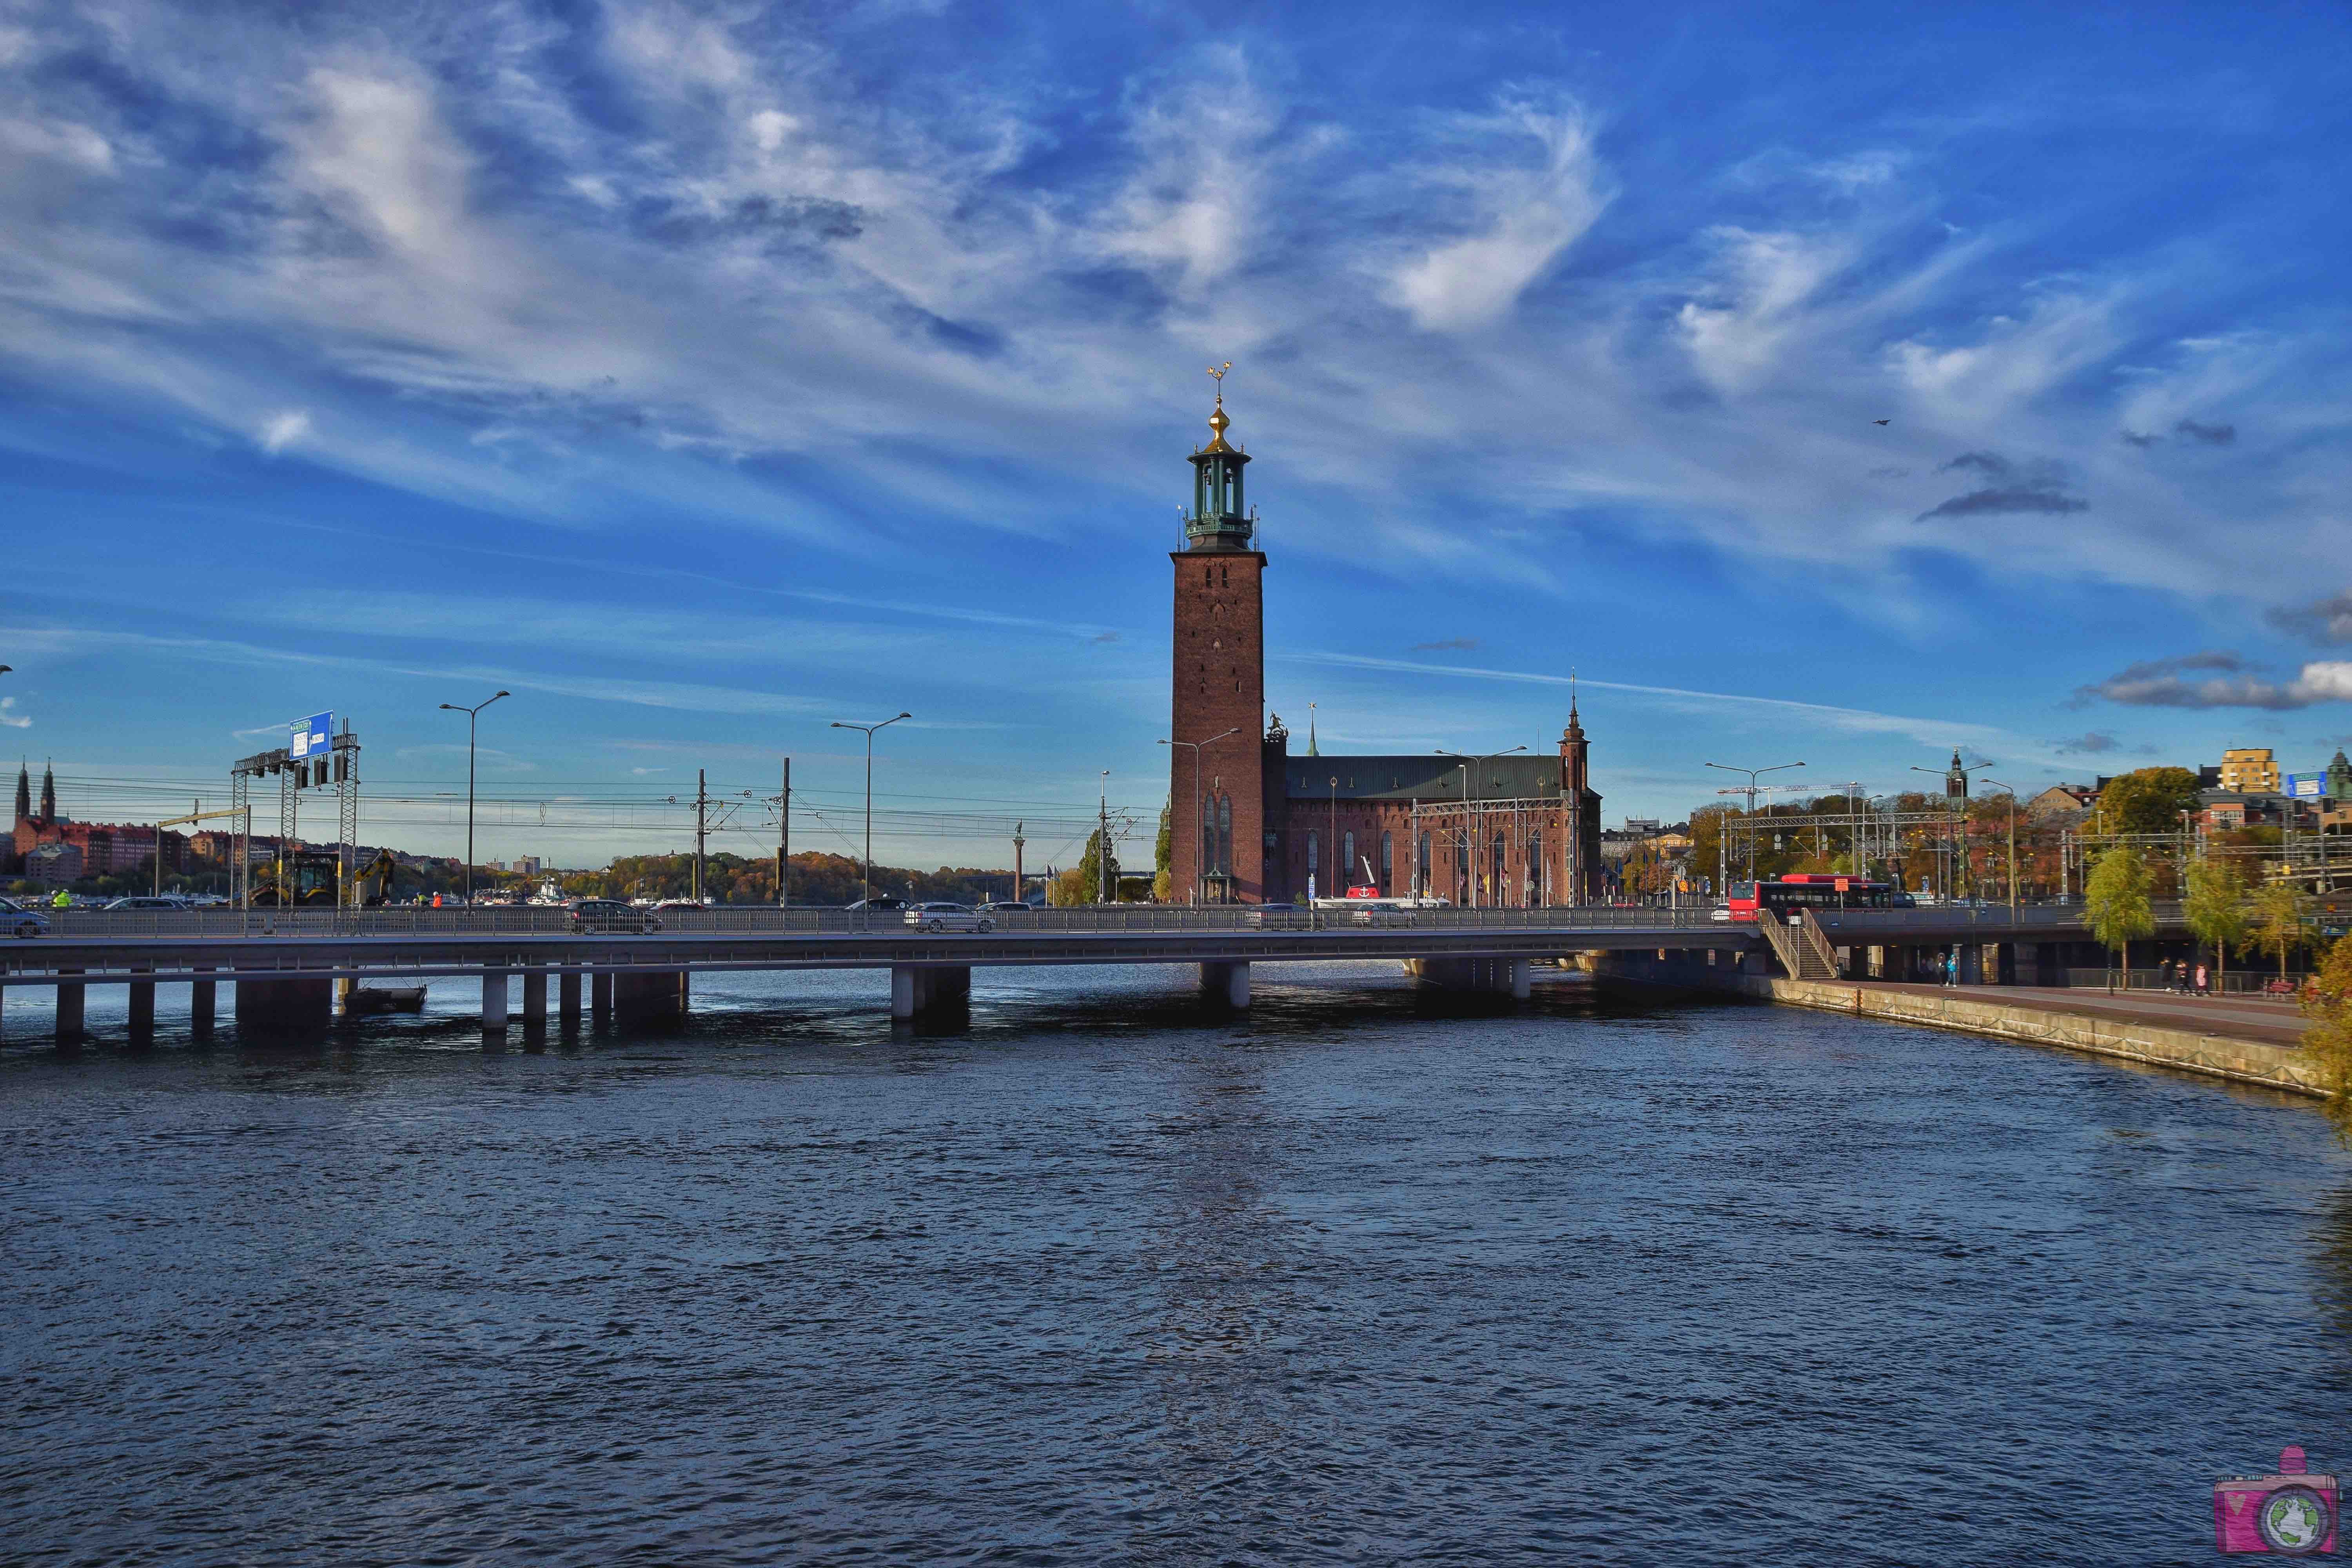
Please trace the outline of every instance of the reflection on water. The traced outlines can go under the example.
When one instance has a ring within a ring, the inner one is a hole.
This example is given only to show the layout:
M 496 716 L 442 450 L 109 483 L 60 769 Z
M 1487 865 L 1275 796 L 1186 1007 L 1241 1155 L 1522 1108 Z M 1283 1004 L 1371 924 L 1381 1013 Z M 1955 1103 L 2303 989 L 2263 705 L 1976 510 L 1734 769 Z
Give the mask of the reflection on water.
M 1176 971 L 983 972 L 965 1017 L 894 1028 L 876 974 L 698 979 L 693 1016 L 662 1036 L 592 1026 L 484 1050 L 462 986 L 439 987 L 424 1017 L 379 1020 L 308 1048 L 160 1046 L 132 1057 L 93 992 L 94 1047 L 64 1056 L 32 1037 L 12 996 L 0 1066 L 0 1370 L 10 1378 L 0 1510 L 15 1556 L 51 1562 L 2203 1562 L 2214 1477 L 2263 1467 L 2291 1440 L 2339 1468 L 2352 1401 L 2352 1170 L 2306 1102 L 2052 1053 L 1814 1013 L 1545 992 L 1524 1008 L 1415 991 L 1379 968 L 1261 973 L 1249 1014 L 1211 1013 Z

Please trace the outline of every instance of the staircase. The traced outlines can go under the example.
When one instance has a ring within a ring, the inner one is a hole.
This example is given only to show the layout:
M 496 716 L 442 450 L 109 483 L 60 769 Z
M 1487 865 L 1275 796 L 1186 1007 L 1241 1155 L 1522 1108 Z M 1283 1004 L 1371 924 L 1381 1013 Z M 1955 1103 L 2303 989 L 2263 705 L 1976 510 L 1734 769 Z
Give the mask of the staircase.
M 1834 950 L 1811 910 L 1801 910 L 1800 923 L 1792 926 L 1769 910 L 1759 910 L 1758 924 L 1785 972 L 1792 978 L 1808 981 L 1833 981 L 1839 978 Z

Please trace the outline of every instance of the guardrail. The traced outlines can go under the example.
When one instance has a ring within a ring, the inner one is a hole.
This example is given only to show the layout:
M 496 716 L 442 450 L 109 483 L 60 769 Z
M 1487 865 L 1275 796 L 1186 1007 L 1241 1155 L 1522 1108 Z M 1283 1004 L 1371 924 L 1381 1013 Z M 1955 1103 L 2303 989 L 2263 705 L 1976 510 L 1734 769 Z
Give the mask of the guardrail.
M 1320 910 L 1225 906 L 1139 905 L 988 912 L 995 930 L 1009 932 L 1150 932 L 1391 929 L 1754 933 L 1753 923 L 1722 921 L 1712 909 L 1598 906 L 1521 909 Z M 465 909 L 392 906 L 365 910 L 42 910 L 51 937 L 84 940 L 145 937 L 211 939 L 304 936 L 570 934 L 570 912 L 556 905 Z M 1832 943 L 1898 938 L 1909 931 L 1933 931 L 1940 940 L 1998 940 L 2083 932 L 2081 906 L 2047 905 L 2008 908 L 1939 906 L 1908 910 L 1819 910 L 1819 922 Z M 881 935 L 910 931 L 902 912 L 718 905 L 655 914 L 663 934 L 756 935 L 823 934 Z M 2178 903 L 2153 907 L 2159 927 L 2181 923 Z M 617 926 L 590 925 L 591 932 L 635 930 L 625 922 Z
M 1707 910 L 1602 907 L 1530 909 L 1321 910 L 1148 905 L 987 912 L 996 931 L 1056 933 L 1390 930 L 1732 931 Z M 293 936 L 433 936 L 572 934 L 571 913 L 557 905 L 463 909 L 394 906 L 353 911 L 331 910 L 47 910 L 49 937 L 79 940 L 148 937 L 206 939 Z M 719 906 L 661 911 L 652 916 L 663 935 L 892 935 L 915 932 L 901 911 Z M 591 934 L 632 933 L 636 928 L 625 918 L 616 923 L 591 921 Z

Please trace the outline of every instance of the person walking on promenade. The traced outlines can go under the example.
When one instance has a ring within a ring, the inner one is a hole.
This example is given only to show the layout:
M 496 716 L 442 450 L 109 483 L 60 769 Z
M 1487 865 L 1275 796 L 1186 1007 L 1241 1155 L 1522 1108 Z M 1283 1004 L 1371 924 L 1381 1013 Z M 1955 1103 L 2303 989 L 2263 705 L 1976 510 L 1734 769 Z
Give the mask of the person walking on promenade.
M 1955 947 L 1948 951 L 1945 960 L 1945 973 L 1944 984 L 1948 987 L 1957 987 L 1958 960 L 1958 949 Z
M 2207 966 L 2200 963 L 2196 965 L 2194 975 L 2194 994 L 2200 997 L 2209 996 L 2209 974 Z

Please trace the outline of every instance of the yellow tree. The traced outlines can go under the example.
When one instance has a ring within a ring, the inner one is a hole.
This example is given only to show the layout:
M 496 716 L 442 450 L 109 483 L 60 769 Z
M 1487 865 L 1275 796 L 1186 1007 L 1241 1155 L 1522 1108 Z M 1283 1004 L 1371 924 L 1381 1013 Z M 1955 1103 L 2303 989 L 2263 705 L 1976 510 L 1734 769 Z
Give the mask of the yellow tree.
M 2333 943 L 2305 992 L 2302 1005 L 2309 1019 L 2303 1040 L 2327 1095 L 2326 1110 L 2339 1142 L 2352 1147 L 2352 935 Z
M 2087 879 L 2084 893 L 2085 917 L 2095 941 L 2120 953 L 2128 985 L 2128 943 L 2152 935 L 2155 928 L 2148 893 L 2148 874 L 2144 861 L 2135 849 L 2118 847 L 2101 855 Z
M 2252 906 L 2253 937 L 2262 947 L 2273 951 L 2277 956 L 2281 983 L 2284 983 L 2288 953 L 2302 945 L 2304 939 L 2305 899 L 2294 883 L 2282 879 L 2266 883 L 2254 896 Z
M 2227 947 L 2245 942 L 2249 927 L 2246 887 L 2234 861 L 2214 857 L 2194 862 L 2188 872 L 2183 914 L 2193 936 L 2215 949 L 2218 973 L 2225 973 Z

